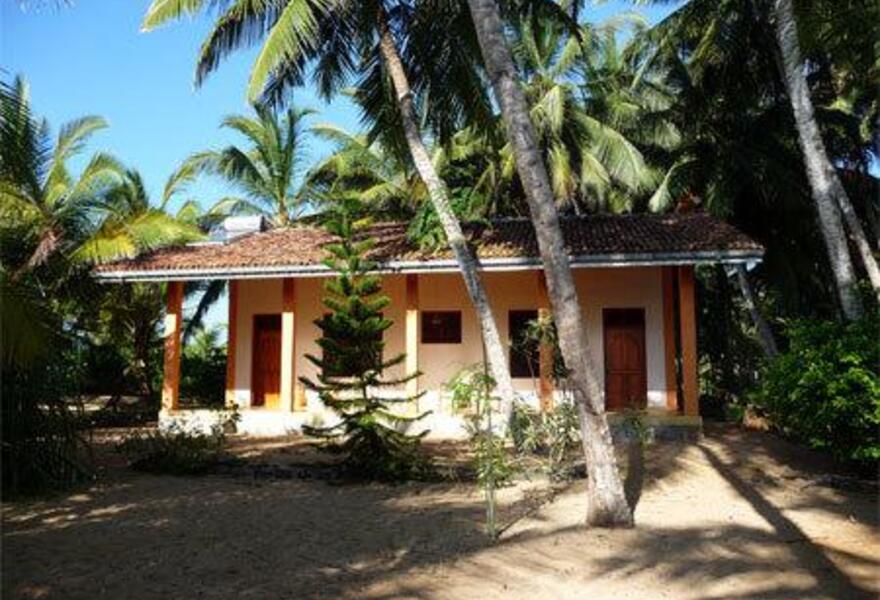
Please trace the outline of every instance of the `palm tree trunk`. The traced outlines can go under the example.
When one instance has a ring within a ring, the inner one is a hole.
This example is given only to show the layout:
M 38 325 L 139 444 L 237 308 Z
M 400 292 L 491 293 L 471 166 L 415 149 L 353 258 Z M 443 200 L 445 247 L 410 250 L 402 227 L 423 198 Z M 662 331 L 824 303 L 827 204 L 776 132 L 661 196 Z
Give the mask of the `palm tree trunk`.
M 588 503 L 586 519 L 588 524 L 601 526 L 632 525 L 633 517 L 625 496 L 618 468 L 596 368 L 589 353 L 580 307 L 569 263 L 549 178 L 536 143 L 534 128 L 529 115 L 529 107 L 521 88 L 495 0 L 468 0 L 485 63 L 505 120 L 507 135 L 513 147 L 518 171 L 526 193 L 547 280 L 549 296 L 558 330 L 560 348 L 567 366 L 571 369 L 572 391 L 579 413 L 588 478 Z
M 856 246 L 872 287 L 877 298 L 880 303 L 880 268 L 871 248 L 861 222 L 835 172 L 835 181 L 838 188 L 835 193 L 836 198 L 851 238 Z
M 747 308 L 757 332 L 759 340 L 766 356 L 772 358 L 778 355 L 778 347 L 772 331 L 758 308 L 752 288 L 747 276 L 745 269 L 742 265 L 737 265 L 736 269 L 738 282 Z
M 431 202 L 438 216 L 450 246 L 461 270 L 465 284 L 479 320 L 487 359 L 491 373 L 496 383 L 496 391 L 501 399 L 506 424 L 512 415 L 515 394 L 504 349 L 483 281 L 479 272 L 479 266 L 469 247 L 459 222 L 451 207 L 447 189 L 434 167 L 418 126 L 408 79 L 384 11 L 381 7 L 378 13 L 379 43 L 380 51 L 393 83 L 406 139 L 416 170 L 428 189 Z
M 817 210 L 819 228 L 824 239 L 842 310 L 848 320 L 858 319 L 863 313 L 863 308 L 856 286 L 856 276 L 849 253 L 841 216 L 842 212 L 870 273 L 872 264 L 875 271 L 877 266 L 868 249 L 868 258 L 862 252 L 862 245 L 857 238 L 861 232 L 862 241 L 867 244 L 860 226 L 854 231 L 850 219 L 855 217 L 850 203 L 833 167 L 828 158 L 815 117 L 800 52 L 797 28 L 791 0 L 774 0 L 776 38 L 780 49 L 782 73 L 791 103 L 812 194 Z M 880 286 L 880 272 L 875 287 Z

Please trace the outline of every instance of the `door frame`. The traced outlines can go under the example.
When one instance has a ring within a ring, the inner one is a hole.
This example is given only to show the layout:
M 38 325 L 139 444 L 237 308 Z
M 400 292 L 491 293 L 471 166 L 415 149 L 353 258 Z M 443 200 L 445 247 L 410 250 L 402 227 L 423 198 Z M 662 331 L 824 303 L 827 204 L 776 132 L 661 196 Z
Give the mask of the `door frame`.
M 608 402 L 609 398 L 608 391 L 609 375 L 608 333 L 610 328 L 607 323 L 609 314 L 616 312 L 638 312 L 641 316 L 640 336 L 643 392 L 641 406 L 625 406 L 613 410 L 623 410 L 627 409 L 642 410 L 647 408 L 648 383 L 647 340 L 647 312 L 645 307 L 633 306 L 625 307 L 603 307 L 601 314 L 602 318 L 603 354 L 603 388 L 605 411 L 609 410 Z M 621 325 L 615 326 L 623 329 Z M 632 326 L 634 330 L 638 326 Z

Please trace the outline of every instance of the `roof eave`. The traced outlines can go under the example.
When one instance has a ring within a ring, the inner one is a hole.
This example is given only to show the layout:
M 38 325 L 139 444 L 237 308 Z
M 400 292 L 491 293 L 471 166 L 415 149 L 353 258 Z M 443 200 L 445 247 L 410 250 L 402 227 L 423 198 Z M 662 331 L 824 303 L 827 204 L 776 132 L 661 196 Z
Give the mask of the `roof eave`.
M 276 265 L 272 266 L 137 270 L 103 270 L 93 272 L 98 281 L 110 283 L 180 281 L 215 279 L 261 279 L 279 277 L 302 277 L 329 276 L 334 273 L 324 265 Z M 573 268 L 606 268 L 711 264 L 754 264 L 762 261 L 763 249 L 685 252 L 597 254 L 570 256 L 570 263 Z M 452 258 L 426 261 L 390 261 L 379 265 L 377 271 L 381 273 L 438 273 L 459 271 L 458 263 Z M 542 263 L 538 257 L 509 257 L 479 259 L 480 271 L 495 272 L 541 269 Z

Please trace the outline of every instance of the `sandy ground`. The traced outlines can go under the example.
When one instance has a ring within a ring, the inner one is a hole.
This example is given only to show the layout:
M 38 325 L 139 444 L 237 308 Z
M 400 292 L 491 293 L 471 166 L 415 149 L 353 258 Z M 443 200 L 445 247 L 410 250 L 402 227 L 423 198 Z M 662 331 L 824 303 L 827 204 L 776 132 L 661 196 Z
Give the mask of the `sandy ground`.
M 812 454 L 766 434 L 716 428 L 697 445 L 657 444 L 649 448 L 641 488 L 636 511 L 637 527 L 631 530 L 588 530 L 581 525 L 584 509 L 583 480 L 549 499 L 548 485 L 534 481 L 502 491 L 502 520 L 509 525 L 499 542 L 490 545 L 481 531 L 483 504 L 471 486 L 463 484 L 341 485 L 295 480 L 262 481 L 239 477 L 176 478 L 136 475 L 112 470 L 92 489 L 55 500 L 3 505 L 3 598 L 97 599 L 206 598 L 532 599 L 746 599 L 875 598 L 880 590 L 880 548 L 877 493 L 864 489 L 846 491 L 827 485 L 828 464 Z M 270 460 L 284 449 L 277 444 L 264 449 Z M 259 446 L 250 445 L 246 452 L 259 459 Z

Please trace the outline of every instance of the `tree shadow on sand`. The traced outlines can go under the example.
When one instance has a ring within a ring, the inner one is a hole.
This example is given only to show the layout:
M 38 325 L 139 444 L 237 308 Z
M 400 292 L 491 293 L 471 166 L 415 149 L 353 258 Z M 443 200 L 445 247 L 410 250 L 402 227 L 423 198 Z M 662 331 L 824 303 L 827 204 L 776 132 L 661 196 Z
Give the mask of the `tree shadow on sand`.
M 586 552 L 571 550 L 596 534 L 577 525 L 546 522 L 532 532 L 511 535 L 492 546 L 482 532 L 484 504 L 472 486 L 459 484 L 367 485 L 335 486 L 316 481 L 260 481 L 227 477 L 184 478 L 135 476 L 64 499 L 4 507 L 4 539 L 3 598 L 132 598 L 311 598 L 362 597 L 366 589 L 379 584 L 392 591 L 371 593 L 371 598 L 434 598 L 440 589 L 410 574 L 438 574 L 437 587 L 451 571 L 470 573 L 475 589 L 487 581 L 497 586 L 569 562 L 572 579 L 585 570 L 598 577 L 654 569 L 670 580 L 694 586 L 732 579 L 745 574 L 793 572 L 792 583 L 741 596 L 784 600 L 804 597 L 868 598 L 868 592 L 834 565 L 830 549 L 818 546 L 710 447 L 699 446 L 704 459 L 768 522 L 768 529 L 733 525 L 715 529 L 639 527 L 631 531 L 607 533 L 619 537 L 609 550 L 594 544 Z M 683 476 L 689 465 L 680 463 L 681 445 L 651 445 L 646 461 L 634 466 L 631 485 L 649 486 L 668 477 Z M 846 558 L 866 569 L 878 569 L 879 563 L 853 555 Z M 523 502 L 508 507 L 507 517 L 520 517 Z M 518 559 L 512 564 L 503 551 L 515 547 Z M 767 548 L 783 549 L 769 561 Z
M 726 598 L 764 598 L 777 600 L 822 597 L 841 599 L 875 598 L 876 594 L 841 570 L 830 557 L 844 559 L 869 578 L 880 570 L 880 560 L 831 548 L 810 539 L 798 525 L 786 516 L 760 492 L 758 488 L 737 473 L 737 464 L 729 464 L 705 443 L 698 445 L 699 450 L 713 468 L 761 517 L 772 529 L 732 525 L 714 529 L 698 528 L 651 528 L 641 527 L 636 541 L 614 556 L 606 557 L 599 561 L 600 571 L 605 574 L 617 572 L 630 575 L 646 569 L 660 570 L 667 579 L 680 583 L 689 581 L 697 590 L 700 586 L 746 575 L 767 573 L 768 577 L 789 571 L 793 574 L 790 584 L 739 594 L 735 592 L 703 597 L 707 600 Z M 768 553 L 775 548 L 788 559 L 780 559 L 778 551 L 771 559 Z M 809 502 L 804 502 L 800 507 L 809 507 Z

